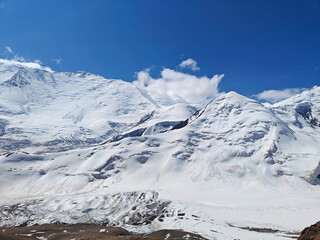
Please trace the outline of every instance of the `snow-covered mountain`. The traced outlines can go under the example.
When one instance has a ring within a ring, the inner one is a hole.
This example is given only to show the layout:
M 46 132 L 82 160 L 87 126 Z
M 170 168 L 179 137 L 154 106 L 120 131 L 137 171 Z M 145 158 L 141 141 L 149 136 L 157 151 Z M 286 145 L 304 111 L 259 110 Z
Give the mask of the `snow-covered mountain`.
M 208 103 L 194 104 L 184 100 L 174 101 L 169 97 L 160 102 L 138 87 L 125 81 L 108 79 L 88 73 L 59 73 L 43 68 L 32 68 L 19 64 L 0 63 L 0 185 L 1 200 L 0 215 L 2 225 L 32 224 L 58 221 L 67 223 L 84 222 L 97 222 L 124 226 L 132 230 L 144 232 L 164 228 L 175 228 L 196 232 L 210 239 L 290 239 L 306 226 L 319 220 L 320 212 L 319 202 L 320 194 L 320 87 L 315 87 L 291 98 L 273 105 L 261 103 L 233 92 L 223 93 Z
M 14 64 L 0 61 L 0 126 L 1 148 L 0 152 L 28 148 L 33 148 L 41 151 L 54 149 L 58 151 L 97 144 L 111 137 L 124 132 L 142 123 L 147 119 L 157 118 L 156 124 L 163 118 L 167 121 L 178 121 L 182 118 L 186 118 L 196 110 L 190 104 L 173 104 L 163 109 L 151 99 L 144 96 L 139 89 L 132 84 L 124 81 L 104 78 L 100 76 L 84 72 L 70 73 L 58 73 L 46 68 L 31 68 L 21 63 Z

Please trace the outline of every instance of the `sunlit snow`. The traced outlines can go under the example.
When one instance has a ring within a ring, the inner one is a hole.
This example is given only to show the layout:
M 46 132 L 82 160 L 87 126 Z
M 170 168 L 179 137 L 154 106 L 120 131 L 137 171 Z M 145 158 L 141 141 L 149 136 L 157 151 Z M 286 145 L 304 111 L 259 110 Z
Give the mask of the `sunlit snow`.
M 147 89 L 119 80 L 106 79 L 100 76 L 84 72 L 70 73 L 60 73 L 22 65 L 0 62 L 0 211 L 1 225 L 38 224 L 58 221 L 67 223 L 94 222 L 123 226 L 130 230 L 141 232 L 148 232 L 160 229 L 174 228 L 198 233 L 209 239 L 289 239 L 298 234 L 306 226 L 319 220 L 320 212 L 319 202 L 320 164 L 320 87 L 315 87 L 274 105 L 264 104 L 233 92 L 217 94 L 213 99 L 202 104 L 170 99 L 170 104 L 161 104 L 145 95 Z

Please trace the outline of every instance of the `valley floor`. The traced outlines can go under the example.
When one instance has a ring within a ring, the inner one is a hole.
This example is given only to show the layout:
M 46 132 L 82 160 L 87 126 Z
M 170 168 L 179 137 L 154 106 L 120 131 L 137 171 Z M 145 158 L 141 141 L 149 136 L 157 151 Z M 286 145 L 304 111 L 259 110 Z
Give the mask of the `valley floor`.
M 39 240 L 37 239 L 46 240 L 65 240 L 69 239 L 78 240 L 115 240 L 119 239 L 126 240 L 159 240 L 165 239 L 167 240 L 174 239 L 205 240 L 206 239 L 199 235 L 191 233 L 175 230 L 161 230 L 145 235 L 139 235 L 129 232 L 123 228 L 115 227 L 106 227 L 101 225 L 89 224 L 75 224 L 71 225 L 65 224 L 45 224 L 43 225 L 36 225 L 29 227 L 6 227 L 0 228 L 0 240 Z
M 265 191 L 256 192 L 234 191 L 215 191 L 208 196 L 199 188 L 197 196 L 192 195 L 192 187 L 189 187 L 190 197 L 186 193 L 181 197 L 177 190 L 171 193 L 165 192 L 141 191 L 114 193 L 104 193 L 97 191 L 86 193 L 45 197 L 26 200 L 11 199 L 11 202 L 2 203 L 0 209 L 1 228 L 0 234 L 8 234 L 10 230 L 2 231 L 4 229 L 10 229 L 15 233 L 20 229 L 30 229 L 56 225 L 42 225 L 48 223 L 69 223 L 61 226 L 67 229 L 71 226 L 96 226 L 91 228 L 95 231 L 109 228 L 100 225 L 118 226 L 139 234 L 140 236 L 165 229 L 180 229 L 202 235 L 205 239 L 231 240 L 235 239 L 250 240 L 260 239 L 269 240 L 281 240 L 297 239 L 303 228 L 319 220 L 318 194 L 310 193 L 303 196 L 296 194 Z M 19 228 L 4 228 L 4 226 L 16 226 L 25 224 L 34 226 L 33 227 Z M 99 225 L 83 225 L 78 223 L 95 223 Z M 192 198 L 203 199 L 201 201 Z M 56 231 L 57 227 L 52 230 Z

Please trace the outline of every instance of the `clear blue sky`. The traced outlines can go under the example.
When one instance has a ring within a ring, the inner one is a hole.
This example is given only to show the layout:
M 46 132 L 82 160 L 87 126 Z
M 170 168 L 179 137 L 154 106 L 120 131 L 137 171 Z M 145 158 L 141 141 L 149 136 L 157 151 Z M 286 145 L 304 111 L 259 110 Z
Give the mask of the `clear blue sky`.
M 82 0 L 0 0 L 0 58 L 11 57 L 5 47 L 9 46 L 14 52 L 28 59 L 39 59 L 46 65 L 57 71 L 72 71 L 83 70 L 114 78 L 118 78 L 128 81 L 134 80 L 134 73 L 152 66 L 151 75 L 158 76 L 162 67 L 175 68 L 183 59 L 192 58 L 197 61 L 201 70 L 196 72 L 198 76 L 224 73 L 225 76 L 220 85 L 220 89 L 224 91 L 234 90 L 248 96 L 269 89 L 312 87 L 320 84 L 320 1 L 316 0 L 269 0 L 265 1 L 255 0 L 223 0 L 217 1 L 161 0 L 116 0 L 112 1 Z M 62 63 L 57 65 L 54 59 L 62 57 Z

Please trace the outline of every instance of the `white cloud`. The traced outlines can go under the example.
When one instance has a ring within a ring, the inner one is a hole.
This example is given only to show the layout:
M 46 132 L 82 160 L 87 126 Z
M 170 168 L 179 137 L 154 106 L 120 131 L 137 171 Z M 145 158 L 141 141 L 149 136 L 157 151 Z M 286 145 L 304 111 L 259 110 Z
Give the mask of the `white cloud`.
M 5 46 L 6 51 L 11 54 L 10 60 L 8 59 L 0 59 L 0 64 L 11 65 L 19 65 L 30 68 L 36 68 L 52 72 L 51 68 L 42 66 L 42 61 L 37 59 L 33 60 L 30 60 L 23 57 L 18 54 L 15 54 L 11 47 L 9 46 Z
M 187 68 L 192 70 L 193 71 L 197 71 L 201 69 L 197 66 L 197 62 L 194 60 L 190 58 L 186 60 L 185 60 L 179 64 L 179 67 L 182 68 Z
M 27 60 L 23 57 L 18 55 L 14 55 L 13 60 L 20 62 L 27 62 Z
M 19 65 L 30 68 L 36 68 L 48 71 L 53 72 L 49 67 L 45 67 L 41 65 L 41 61 L 37 60 L 36 60 L 33 62 L 28 62 L 22 57 L 16 57 L 12 60 L 4 59 L 0 59 L 0 64 L 11 65 Z
M 12 51 L 11 47 L 7 46 L 5 47 L 8 52 L 12 54 L 13 54 L 13 49 Z
M 268 101 L 266 102 L 274 103 L 278 102 L 293 96 L 300 93 L 304 90 L 306 90 L 303 88 L 287 88 L 289 89 L 277 90 L 267 90 L 255 95 L 252 96 L 256 98 L 259 100 Z
M 54 59 L 55 63 L 59 65 L 60 64 L 61 64 L 63 60 L 62 59 L 61 57 Z
M 5 46 L 6 52 L 6 53 L 10 53 L 10 58 L 13 58 L 11 59 L 0 59 L 0 63 L 8 65 L 19 65 L 31 68 L 37 68 L 45 70 L 52 72 L 51 68 L 42 66 L 42 61 L 38 59 L 32 60 L 27 59 L 17 54 L 16 55 L 10 46 Z
M 38 65 L 42 65 L 42 61 L 38 59 L 35 59 L 34 62 L 40 64 Z
M 215 75 L 211 78 L 205 77 L 207 76 L 199 77 L 179 72 L 172 70 L 173 69 L 164 68 L 161 72 L 161 77 L 157 79 L 152 78 L 149 73 L 149 69 L 136 73 L 137 80 L 132 83 L 155 101 L 161 105 L 170 105 L 178 102 L 201 103 L 206 103 L 209 99 L 213 99 L 219 95 L 218 85 L 224 75 Z

